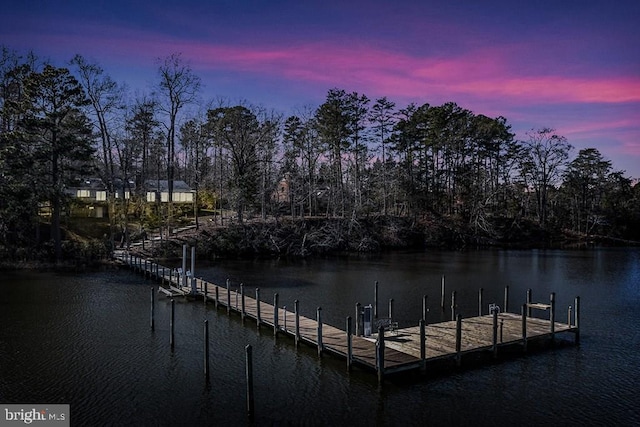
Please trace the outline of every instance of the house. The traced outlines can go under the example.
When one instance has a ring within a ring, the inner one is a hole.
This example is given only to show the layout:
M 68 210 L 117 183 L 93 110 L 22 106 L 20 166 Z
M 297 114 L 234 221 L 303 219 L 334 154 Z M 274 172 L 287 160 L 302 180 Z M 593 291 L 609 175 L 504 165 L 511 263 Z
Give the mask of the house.
M 71 212 L 71 216 L 83 216 L 88 217 L 103 218 L 108 215 L 108 199 L 109 191 L 107 187 L 100 178 L 86 178 L 78 181 L 73 186 L 67 187 L 65 191 L 74 201 Z M 130 199 L 135 189 L 135 183 L 131 180 L 125 181 L 117 177 L 114 181 L 114 194 L 116 201 L 123 198 L 126 200 Z
M 100 178 L 86 178 L 77 182 L 75 186 L 67 187 L 65 190 L 67 194 L 74 198 L 75 203 L 71 210 L 71 215 L 76 216 L 82 216 L 100 218 L 106 217 L 107 211 L 107 189 L 103 182 Z
M 115 199 L 119 200 L 120 199 L 130 200 L 132 193 L 136 194 L 135 193 L 136 188 L 134 180 L 128 180 L 126 181 L 119 178 L 115 178 L 114 183 Z
M 75 186 L 67 188 L 67 193 L 83 201 L 102 201 L 106 202 L 107 198 L 107 189 L 103 182 L 100 178 L 87 178 L 78 182 Z
M 146 201 L 152 203 L 156 202 L 167 203 L 169 200 L 169 180 L 145 180 L 144 185 L 146 196 Z M 172 201 L 175 203 L 193 203 L 195 191 L 190 188 L 186 182 L 179 180 L 173 180 L 173 186 Z
M 290 174 L 287 173 L 279 182 L 276 188 L 272 193 L 271 197 L 274 202 L 278 203 L 290 203 Z

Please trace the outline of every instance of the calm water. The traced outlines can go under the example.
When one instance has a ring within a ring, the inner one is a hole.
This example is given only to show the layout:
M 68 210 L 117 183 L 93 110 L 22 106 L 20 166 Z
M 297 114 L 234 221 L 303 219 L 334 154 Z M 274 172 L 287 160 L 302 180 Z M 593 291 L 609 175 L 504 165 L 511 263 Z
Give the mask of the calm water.
M 281 306 L 299 299 L 302 313 L 311 317 L 321 305 L 324 321 L 341 327 L 357 303 L 373 303 L 373 282 L 379 280 L 380 312 L 386 313 L 388 298 L 395 298 L 395 316 L 403 327 L 416 324 L 421 315 L 421 295 L 429 294 L 431 322 L 450 315 L 440 311 L 440 276 L 446 274 L 447 291 L 456 290 L 462 315 L 476 314 L 478 287 L 484 287 L 485 301 L 502 304 L 504 286 L 509 285 L 511 310 L 523 302 L 527 288 L 532 288 L 535 301 L 546 301 L 550 292 L 557 292 L 558 316 L 564 321 L 566 310 L 577 294 L 582 297 L 582 346 L 571 346 L 421 381 L 392 379 L 379 389 L 375 375 L 357 370 L 347 374 L 343 361 L 327 356 L 319 360 L 311 347 L 294 348 L 292 340 L 281 337 L 275 340 L 267 328 L 258 332 L 250 320 L 245 327 L 238 318 L 193 302 L 176 303 L 176 346 L 173 352 L 169 349 L 169 302 L 157 296 L 155 332 L 149 330 L 149 294 L 152 283 L 121 269 L 80 274 L 4 273 L 0 279 L 0 403 L 70 403 L 72 425 L 245 425 L 244 346 L 251 343 L 254 350 L 256 424 L 263 425 L 561 425 L 640 425 L 640 250 L 631 250 L 434 252 L 342 260 L 228 262 L 197 269 L 197 275 L 222 283 L 229 276 L 233 287 L 242 282 L 250 289 L 260 286 L 262 299 L 272 301 L 274 291 L 279 293 Z M 209 318 L 211 347 L 211 382 L 207 387 L 202 375 L 202 321 Z

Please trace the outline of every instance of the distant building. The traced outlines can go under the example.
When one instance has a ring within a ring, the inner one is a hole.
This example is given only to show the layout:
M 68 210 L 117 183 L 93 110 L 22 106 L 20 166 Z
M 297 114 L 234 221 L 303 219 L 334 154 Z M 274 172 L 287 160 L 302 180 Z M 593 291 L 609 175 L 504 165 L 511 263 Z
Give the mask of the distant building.
M 76 216 L 80 216 L 102 218 L 106 216 L 108 211 L 107 206 L 107 189 L 103 182 L 100 178 L 87 178 L 79 181 L 73 186 L 66 188 L 66 193 L 75 199 L 75 203 L 71 210 L 71 215 Z
M 147 202 L 153 203 L 157 202 L 166 203 L 169 201 L 169 180 L 146 180 L 144 183 L 144 188 L 146 192 L 146 198 Z M 172 199 L 174 203 L 193 203 L 195 191 L 189 187 L 186 182 L 179 180 L 175 180 L 173 183 L 173 188 Z
M 281 203 L 290 203 L 290 175 L 287 173 L 279 182 L 276 188 L 271 197 L 274 202 Z

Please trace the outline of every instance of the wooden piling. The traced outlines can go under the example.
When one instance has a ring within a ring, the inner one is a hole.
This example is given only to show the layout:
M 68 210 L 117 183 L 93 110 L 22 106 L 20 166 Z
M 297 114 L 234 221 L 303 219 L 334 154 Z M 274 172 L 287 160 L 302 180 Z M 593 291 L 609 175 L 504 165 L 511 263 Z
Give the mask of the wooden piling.
M 460 367 L 461 365 L 461 350 L 462 328 L 462 318 L 460 314 L 456 314 L 456 346 L 455 344 L 456 351 L 456 357 L 455 355 L 456 362 L 456 366 Z
M 503 335 L 504 319 L 500 319 L 500 343 L 503 343 Z
M 580 328 L 579 324 L 580 318 L 580 296 L 576 296 L 575 299 L 574 306 L 575 304 L 575 310 L 574 314 L 575 318 L 574 320 L 575 326 L 575 344 L 578 345 L 580 344 Z
M 422 320 L 427 321 L 428 305 L 427 295 L 423 295 L 422 304 Z
M 385 360 L 384 352 L 385 348 L 384 337 L 384 327 L 379 325 L 378 332 L 378 338 L 376 342 L 376 354 L 377 370 L 378 380 L 380 384 L 383 382 L 384 374 L 384 358 Z
M 378 317 L 378 281 L 375 281 L 374 288 L 374 298 L 373 315 L 374 319 L 377 319 Z
M 254 398 L 253 375 L 253 369 L 252 346 L 248 344 L 245 348 L 246 358 L 246 396 L 247 414 L 250 419 L 254 419 Z
M 208 285 L 206 281 L 204 281 L 201 277 L 201 282 L 203 289 L 204 293 L 204 297 L 203 300 L 205 305 L 207 304 L 208 296 Z
M 175 300 L 171 298 L 171 304 L 170 325 L 170 348 L 173 349 L 174 347 L 175 342 L 174 338 L 175 332 Z
M 180 280 L 182 286 L 185 287 L 187 286 L 186 277 L 187 256 L 187 245 L 183 243 L 182 264 L 182 277 L 178 280 Z
M 231 308 L 231 302 L 230 285 L 230 281 L 228 278 L 226 281 L 227 303 L 227 313 L 230 314 Z
M 356 304 L 355 326 L 355 335 L 357 336 L 361 336 L 362 323 L 361 316 L 361 305 L 358 301 Z
M 285 333 L 286 335 L 287 329 L 287 307 L 285 304 L 283 307 L 283 330 Z
M 299 306 L 299 302 L 297 299 L 294 301 L 295 323 L 295 345 L 297 346 L 300 340 L 300 321 Z
M 209 327 L 208 320 L 204 320 L 204 347 L 203 351 L 204 355 L 204 375 L 207 382 L 209 381 Z
M 445 277 L 446 276 L 442 275 L 441 282 L 441 307 L 444 312 L 445 306 Z
M 389 301 L 389 319 L 393 319 L 393 312 L 394 300 L 392 297 Z
M 482 286 L 479 290 L 478 299 L 478 316 L 482 316 L 483 310 L 483 289 Z
M 567 323 L 571 328 L 572 324 L 572 307 L 570 304 L 568 307 L 567 319 Z
M 420 335 L 420 352 L 421 366 L 421 370 L 423 373 L 426 369 L 426 323 L 424 319 L 421 319 L 419 323 Z
M 498 340 L 498 310 L 494 310 L 493 313 L 493 338 L 492 343 L 493 357 L 497 359 L 498 353 L 498 344 L 497 346 Z
M 530 287 L 527 291 L 526 296 L 527 312 L 527 317 L 531 317 L 531 309 L 530 305 L 532 302 L 532 290 Z
M 278 303 L 279 297 L 278 293 L 275 293 L 273 299 L 274 316 L 273 323 L 273 330 L 274 336 L 276 336 L 278 331 Z
M 219 286 L 215 285 L 214 286 L 214 292 L 215 296 L 214 305 L 216 309 L 218 308 L 219 298 Z
M 348 316 L 346 320 L 346 324 L 347 346 L 347 370 L 350 371 L 351 369 L 353 349 L 352 346 L 352 320 L 351 316 Z
M 260 299 L 260 289 L 258 288 L 257 287 L 255 291 L 256 295 L 256 318 L 257 326 L 259 329 L 262 321 L 261 318 Z
M 193 246 L 191 248 L 191 277 L 195 279 L 195 262 L 196 248 L 197 247 Z
M 456 291 L 452 291 L 451 300 L 451 320 L 453 321 L 455 320 L 456 310 Z
M 322 354 L 323 349 L 322 332 L 322 328 L 321 307 L 317 307 L 317 346 L 318 356 L 320 357 Z
M 509 297 L 509 286 L 507 285 L 504 290 L 504 307 L 503 312 L 507 313 L 508 311 L 509 305 L 508 307 Z
M 151 293 L 150 291 L 151 297 L 150 317 L 150 328 L 153 332 L 154 328 L 155 308 L 155 303 L 154 305 L 155 296 L 154 289 L 155 288 L 151 287 Z
M 527 351 L 527 316 L 528 306 L 525 302 L 525 304 L 523 304 L 521 309 L 522 321 L 522 340 L 523 352 L 526 353 Z
M 556 305 L 555 296 L 555 292 L 550 293 L 550 324 L 551 340 L 552 344 L 555 340 L 555 311 Z
M 240 284 L 241 304 L 241 319 L 244 320 L 245 318 L 246 313 L 245 308 L 245 302 L 244 287 L 243 283 Z

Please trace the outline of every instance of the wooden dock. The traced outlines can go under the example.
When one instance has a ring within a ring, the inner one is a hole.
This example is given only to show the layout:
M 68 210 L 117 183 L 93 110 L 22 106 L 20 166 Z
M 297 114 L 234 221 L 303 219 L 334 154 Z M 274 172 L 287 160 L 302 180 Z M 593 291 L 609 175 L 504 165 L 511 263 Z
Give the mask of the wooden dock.
M 426 371 L 433 362 L 450 359 L 460 366 L 464 355 L 476 353 L 488 353 L 497 358 L 501 347 L 518 346 L 525 353 L 530 340 L 555 340 L 556 334 L 569 332 L 575 335 L 575 343 L 579 345 L 579 296 L 576 300 L 573 315 L 569 312 L 567 323 L 558 322 L 555 318 L 554 294 L 551 295 L 551 304 L 531 302 L 528 294 L 527 303 L 522 305 L 520 314 L 495 311 L 491 314 L 465 318 L 457 315 L 456 320 L 426 325 L 423 320 L 416 326 L 388 331 L 381 325 L 368 337 L 360 336 L 358 327 L 352 328 L 351 317 L 346 317 L 345 330 L 322 322 L 322 310 L 318 308 L 315 319 L 298 314 L 298 300 L 294 304 L 293 311 L 280 306 L 278 302 L 278 294 L 273 294 L 273 303 L 264 301 L 256 288 L 249 292 L 241 285 L 239 289 L 231 289 L 228 282 L 223 286 L 200 279 L 177 274 L 177 270 L 169 268 L 125 252 L 118 252 L 115 257 L 134 270 L 160 282 L 159 292 L 171 298 L 181 297 L 202 299 L 220 309 L 226 309 L 227 313 L 236 313 L 243 319 L 253 319 L 258 327 L 273 328 L 274 336 L 278 334 L 292 336 L 297 346 L 300 342 L 316 347 L 319 355 L 326 353 L 345 359 L 349 370 L 353 366 L 376 372 L 380 381 L 384 376 L 408 370 Z M 544 319 L 531 316 L 532 309 L 547 311 L 550 318 Z

